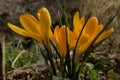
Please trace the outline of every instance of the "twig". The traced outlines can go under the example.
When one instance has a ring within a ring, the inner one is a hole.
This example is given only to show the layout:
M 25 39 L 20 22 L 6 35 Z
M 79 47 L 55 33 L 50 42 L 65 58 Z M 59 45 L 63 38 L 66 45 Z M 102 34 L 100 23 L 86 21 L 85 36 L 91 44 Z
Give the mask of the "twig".
M 5 36 L 4 35 L 0 35 L 0 80 L 6 80 L 5 77 L 5 39 L 4 41 Z
M 21 55 L 26 52 L 26 50 L 22 50 L 17 56 L 14 60 L 11 66 L 13 69 L 14 67 L 14 65 Z

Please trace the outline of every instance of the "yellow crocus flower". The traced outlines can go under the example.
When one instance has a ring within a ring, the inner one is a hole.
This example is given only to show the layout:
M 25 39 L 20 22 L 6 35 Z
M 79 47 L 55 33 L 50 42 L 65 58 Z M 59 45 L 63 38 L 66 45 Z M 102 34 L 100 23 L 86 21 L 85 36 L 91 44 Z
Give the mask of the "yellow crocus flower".
M 15 32 L 23 36 L 30 37 L 34 39 L 35 39 L 41 43 L 45 43 L 46 44 L 47 43 L 49 38 L 52 34 L 50 27 L 51 25 L 51 17 L 47 9 L 43 7 L 44 8 L 39 9 L 37 14 L 38 16 L 38 21 L 33 15 L 29 14 L 25 14 L 20 16 L 20 21 L 23 26 L 23 28 L 21 28 L 10 23 L 8 23 L 9 28 Z
M 76 37 L 76 33 L 75 35 L 72 31 L 71 32 L 69 28 L 64 25 L 62 25 L 59 29 L 59 26 L 56 26 L 54 32 L 54 39 L 52 39 L 55 43 L 58 49 L 59 53 L 62 59 L 63 58 L 66 56 L 67 51 L 66 38 L 66 27 L 67 29 L 67 36 L 69 49 L 72 50 L 75 45 Z
M 103 25 L 101 24 L 102 25 L 98 25 L 98 21 L 96 17 L 93 17 L 89 19 L 85 27 L 84 28 L 83 33 L 81 34 L 85 34 L 89 35 L 89 39 L 85 42 L 87 43 L 85 43 L 80 47 L 79 48 L 80 54 L 84 52 L 89 46 L 91 43 L 102 29 L 103 29 Z
M 101 23 L 99 26 L 98 21 L 96 17 L 91 17 L 86 24 L 82 32 L 82 35 L 81 35 L 78 45 L 80 46 L 77 47 L 79 51 L 78 50 L 79 54 L 80 54 L 84 52 L 89 47 L 91 43 L 102 29 L 103 29 L 103 25 Z M 85 22 L 84 17 L 80 18 L 79 17 L 79 12 L 76 12 L 73 18 L 74 31 L 74 33 L 75 31 L 78 36 L 79 34 L 80 33 Z M 94 44 L 98 44 L 99 42 L 103 40 L 109 36 L 110 36 L 110 35 L 114 30 L 115 29 L 111 28 L 109 30 L 102 33 L 95 42 Z

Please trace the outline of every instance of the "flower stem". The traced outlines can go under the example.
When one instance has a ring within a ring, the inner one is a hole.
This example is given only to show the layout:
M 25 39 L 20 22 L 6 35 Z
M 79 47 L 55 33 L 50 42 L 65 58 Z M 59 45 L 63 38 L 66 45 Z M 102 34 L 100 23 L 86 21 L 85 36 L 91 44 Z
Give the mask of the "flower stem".
M 50 62 L 51 68 L 52 66 L 52 71 L 53 75 L 57 76 L 57 75 L 54 63 L 52 53 L 45 44 L 44 46 L 47 53 L 48 58 Z

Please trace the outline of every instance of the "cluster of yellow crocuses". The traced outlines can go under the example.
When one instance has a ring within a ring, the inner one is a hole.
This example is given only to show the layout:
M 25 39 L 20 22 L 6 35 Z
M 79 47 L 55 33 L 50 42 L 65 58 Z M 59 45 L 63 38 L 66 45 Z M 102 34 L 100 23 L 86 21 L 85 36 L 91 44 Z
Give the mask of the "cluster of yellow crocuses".
M 58 50 L 61 57 L 65 57 L 67 52 L 67 44 L 68 44 L 69 48 L 69 50 L 73 50 L 75 47 L 76 42 L 78 38 L 79 34 L 80 33 L 85 22 L 85 17 L 83 17 L 79 18 L 79 12 L 77 12 L 74 14 L 73 21 L 73 26 L 74 26 L 73 30 L 70 30 L 66 25 L 58 26 L 55 27 L 54 32 L 52 32 L 51 27 L 51 17 L 49 11 L 44 7 L 40 9 L 39 9 L 37 13 L 38 19 L 36 19 L 33 15 L 29 14 L 25 14 L 20 16 L 20 21 L 23 26 L 23 28 L 21 28 L 10 23 L 8 23 L 9 28 L 13 30 L 15 32 L 23 36 L 30 37 L 34 39 L 43 44 L 48 45 L 49 43 L 49 39 L 54 42 Z M 97 18 L 95 17 L 91 17 L 87 22 L 83 30 L 77 46 L 78 53 L 80 54 L 84 52 L 90 45 L 91 43 L 95 38 L 98 34 L 103 28 L 104 27 L 103 24 L 99 24 Z M 98 44 L 100 42 L 105 39 L 113 33 L 114 29 L 113 27 L 108 30 L 103 32 L 97 39 L 94 43 L 94 44 Z M 67 38 L 66 37 L 66 30 L 67 32 Z M 66 41 L 66 39 L 69 40 L 67 41 Z M 66 44 L 66 42 L 67 42 L 69 43 Z

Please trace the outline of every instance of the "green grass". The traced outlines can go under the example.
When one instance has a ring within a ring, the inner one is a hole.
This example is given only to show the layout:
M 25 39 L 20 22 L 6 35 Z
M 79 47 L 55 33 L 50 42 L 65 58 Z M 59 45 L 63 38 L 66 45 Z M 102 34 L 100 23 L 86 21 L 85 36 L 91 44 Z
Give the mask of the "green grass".
M 12 70 L 16 68 L 22 67 L 26 67 L 29 66 L 37 61 L 39 57 L 40 52 L 38 47 L 38 43 L 37 45 L 36 42 L 32 40 L 32 44 L 26 49 L 24 46 L 26 45 L 23 45 L 23 39 L 21 39 L 16 43 L 16 47 L 15 45 L 14 47 L 12 42 L 8 43 L 6 43 L 6 57 L 5 55 L 6 59 L 6 71 L 8 71 Z M 12 67 L 12 64 L 15 59 L 21 52 L 23 52 L 16 61 Z

